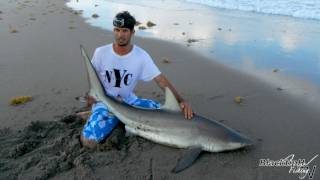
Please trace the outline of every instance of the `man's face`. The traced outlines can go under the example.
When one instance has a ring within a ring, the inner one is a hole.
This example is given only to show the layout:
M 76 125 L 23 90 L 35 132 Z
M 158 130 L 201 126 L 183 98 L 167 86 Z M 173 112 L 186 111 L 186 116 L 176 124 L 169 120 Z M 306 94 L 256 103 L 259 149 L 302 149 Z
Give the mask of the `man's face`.
M 114 31 L 115 40 L 116 44 L 120 46 L 126 46 L 130 44 L 131 37 L 133 36 L 134 32 L 134 30 L 131 31 L 130 29 L 126 28 L 124 28 L 114 27 L 113 33 Z

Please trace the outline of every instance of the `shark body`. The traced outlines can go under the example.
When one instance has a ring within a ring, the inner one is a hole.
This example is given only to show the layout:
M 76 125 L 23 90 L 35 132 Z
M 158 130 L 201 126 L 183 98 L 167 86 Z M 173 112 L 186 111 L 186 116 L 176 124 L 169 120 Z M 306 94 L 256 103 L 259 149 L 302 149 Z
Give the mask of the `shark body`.
M 109 109 L 125 126 L 126 130 L 135 135 L 137 135 L 157 143 L 174 147 L 188 149 L 188 151 L 185 156 L 180 159 L 173 171 L 174 172 L 179 172 L 190 166 L 199 155 L 201 151 L 216 152 L 228 151 L 238 149 L 252 144 L 252 141 L 243 135 L 228 127 L 212 119 L 208 119 L 199 115 L 195 114 L 191 120 L 186 120 L 182 114 L 179 105 L 171 91 L 167 87 L 165 91 L 166 95 L 165 103 L 161 109 L 153 110 L 137 108 L 131 106 L 120 102 L 114 98 L 106 95 L 105 91 L 89 58 L 82 46 L 81 47 L 81 51 L 86 65 L 88 78 L 90 86 L 89 95 L 106 104 Z

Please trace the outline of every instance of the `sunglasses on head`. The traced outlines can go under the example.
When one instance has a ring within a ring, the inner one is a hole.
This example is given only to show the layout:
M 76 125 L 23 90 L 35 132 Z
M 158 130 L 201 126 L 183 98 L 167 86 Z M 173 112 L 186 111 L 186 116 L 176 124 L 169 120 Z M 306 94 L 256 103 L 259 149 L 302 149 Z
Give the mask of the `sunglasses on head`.
M 113 23 L 114 26 L 119 27 L 123 27 L 124 25 L 124 19 L 120 19 L 114 18 Z

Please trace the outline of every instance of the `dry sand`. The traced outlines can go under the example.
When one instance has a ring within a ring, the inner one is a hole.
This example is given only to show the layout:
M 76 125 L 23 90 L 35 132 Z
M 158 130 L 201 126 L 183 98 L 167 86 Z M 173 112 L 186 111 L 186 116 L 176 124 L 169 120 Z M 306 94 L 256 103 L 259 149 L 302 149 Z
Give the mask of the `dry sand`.
M 84 94 L 88 89 L 84 66 L 78 45 L 83 44 L 91 54 L 96 47 L 112 42 L 112 33 L 85 24 L 80 16 L 64 6 L 64 1 L 34 0 L 22 1 L 2 0 L 0 4 L 0 75 L 1 92 L 0 101 L 0 136 L 0 179 L 160 179 L 282 179 L 298 179 L 298 174 L 289 174 L 289 167 L 259 167 L 259 158 L 278 160 L 294 153 L 296 159 L 310 159 L 319 153 L 319 109 L 292 98 L 286 93 L 266 84 L 255 78 L 227 68 L 217 63 L 213 63 L 207 59 L 177 44 L 151 39 L 135 37 L 135 42 L 150 53 L 163 73 L 170 79 L 179 91 L 191 104 L 196 112 L 202 115 L 213 118 L 251 137 L 256 144 L 251 148 L 227 153 L 203 153 L 193 166 L 178 174 L 172 174 L 171 170 L 183 151 L 153 143 L 138 137 L 125 137 L 120 130 L 98 149 L 91 151 L 81 147 L 77 139 L 82 126 L 81 120 L 71 115 L 85 106 L 75 98 Z M 138 84 L 137 95 L 162 101 L 164 96 L 154 82 Z M 32 95 L 34 100 L 24 105 L 14 107 L 8 105 L 10 98 L 19 95 Z M 245 99 L 241 105 L 234 103 L 235 96 L 241 96 Z M 314 179 L 319 178 L 319 169 L 315 170 Z M 311 164 L 318 165 L 320 158 L 316 158 Z M 168 58 L 171 63 L 163 63 L 162 58 Z

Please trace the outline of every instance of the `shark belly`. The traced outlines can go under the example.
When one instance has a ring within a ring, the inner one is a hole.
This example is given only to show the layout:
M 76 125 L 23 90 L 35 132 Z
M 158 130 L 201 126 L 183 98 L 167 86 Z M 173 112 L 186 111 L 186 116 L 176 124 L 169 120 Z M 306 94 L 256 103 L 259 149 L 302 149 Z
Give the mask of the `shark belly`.
M 175 133 L 171 133 L 167 131 L 154 130 L 150 130 L 142 128 L 133 128 L 129 126 L 126 125 L 125 127 L 126 131 L 130 133 L 147 139 L 154 142 L 165 145 L 178 148 L 186 148 L 196 146 L 195 141 L 192 141 L 192 139 L 185 137 L 183 137 L 183 135 Z

